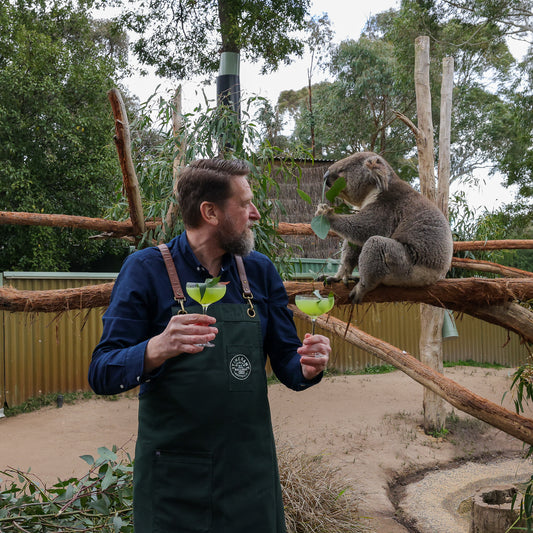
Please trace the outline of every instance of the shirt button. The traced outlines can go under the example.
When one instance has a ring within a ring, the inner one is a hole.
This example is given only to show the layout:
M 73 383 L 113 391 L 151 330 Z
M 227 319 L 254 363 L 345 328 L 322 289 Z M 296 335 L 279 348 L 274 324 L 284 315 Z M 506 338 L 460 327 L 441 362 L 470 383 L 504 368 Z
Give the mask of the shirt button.
M 123 389 L 124 389 L 124 385 L 122 384 L 120 384 L 120 388 Z
M 141 380 L 140 376 L 137 376 L 136 380 L 137 378 L 137 382 L 140 382 L 140 378 Z

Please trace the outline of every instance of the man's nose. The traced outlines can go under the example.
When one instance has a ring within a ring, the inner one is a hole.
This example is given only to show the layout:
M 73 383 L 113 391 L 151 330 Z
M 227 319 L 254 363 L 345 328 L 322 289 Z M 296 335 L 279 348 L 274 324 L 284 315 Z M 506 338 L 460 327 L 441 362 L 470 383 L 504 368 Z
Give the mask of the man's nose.
M 260 214 L 255 205 L 255 204 L 252 203 L 251 205 L 251 209 L 249 217 L 252 220 L 257 220 L 261 219 Z

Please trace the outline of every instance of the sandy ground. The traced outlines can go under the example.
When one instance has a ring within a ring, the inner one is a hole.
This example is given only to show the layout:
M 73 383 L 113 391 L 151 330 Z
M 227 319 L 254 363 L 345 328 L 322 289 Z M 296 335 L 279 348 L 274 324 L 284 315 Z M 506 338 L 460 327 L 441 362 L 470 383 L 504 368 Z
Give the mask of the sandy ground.
M 409 531 L 440 533 L 468 531 L 465 519 L 457 516 L 456 507 L 478 487 L 497 479 L 509 481 L 519 477 L 529 479 L 531 463 L 520 458 L 523 448 L 521 442 L 446 405 L 455 416 L 446 440 L 426 435 L 421 429 L 422 417 L 423 387 L 398 370 L 390 374 L 329 377 L 313 389 L 296 393 L 276 384 L 269 389 L 273 423 L 278 442 L 309 454 L 322 456 L 322 460 L 338 468 L 338 474 L 360 499 L 359 507 L 361 515 L 367 517 L 372 530 L 385 533 L 399 533 Z M 78 457 L 85 454 L 96 456 L 98 447 L 118 445 L 133 455 L 136 431 L 137 399 L 125 397 L 115 401 L 95 399 L 0 420 L 0 470 L 11 467 L 32 471 L 47 484 L 72 476 L 82 476 L 87 470 L 87 464 Z M 506 369 L 494 370 L 469 367 L 445 369 L 446 377 L 501 406 L 503 396 L 509 389 L 513 370 Z M 502 405 L 512 410 L 512 397 L 508 392 Z M 460 520 L 452 530 L 445 520 Z

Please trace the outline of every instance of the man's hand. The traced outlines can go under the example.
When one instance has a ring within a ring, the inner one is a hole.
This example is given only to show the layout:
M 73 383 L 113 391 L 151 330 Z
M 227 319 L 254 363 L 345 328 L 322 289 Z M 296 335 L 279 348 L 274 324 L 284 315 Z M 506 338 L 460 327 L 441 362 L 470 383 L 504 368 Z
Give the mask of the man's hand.
M 311 380 L 326 369 L 329 357 L 331 351 L 330 342 L 327 337 L 320 335 L 312 335 L 306 332 L 303 344 L 297 351 L 301 356 L 302 373 L 307 380 Z
M 159 367 L 168 359 L 176 356 L 182 353 L 197 353 L 203 350 L 203 346 L 199 345 L 213 340 L 219 331 L 211 325 L 217 322 L 215 318 L 208 315 L 198 314 L 190 314 L 174 315 L 162 333 L 150 339 L 147 345 L 145 353 L 144 372 L 149 373 Z

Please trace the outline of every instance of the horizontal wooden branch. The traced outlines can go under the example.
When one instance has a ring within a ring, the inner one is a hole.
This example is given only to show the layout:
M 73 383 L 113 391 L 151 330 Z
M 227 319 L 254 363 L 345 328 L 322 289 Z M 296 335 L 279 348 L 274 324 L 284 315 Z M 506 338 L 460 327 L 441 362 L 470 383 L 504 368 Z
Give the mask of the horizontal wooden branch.
M 533 313 L 516 302 L 533 300 L 533 279 L 495 279 L 465 278 L 443 280 L 428 287 L 420 288 L 387 287 L 381 286 L 367 294 L 364 302 L 421 302 L 467 314 L 513 331 L 528 341 L 533 343 Z M 108 305 L 113 283 L 69 289 L 40 291 L 18 290 L 6 287 L 0 288 L 0 310 L 16 312 L 61 312 L 73 309 L 104 307 Z M 291 302 L 296 294 L 306 292 L 323 287 L 323 283 L 290 281 L 284 283 Z M 336 305 L 350 304 L 349 295 L 350 289 L 340 282 L 327 287 L 336 295 Z
M 472 392 L 419 361 L 415 357 L 380 339 L 374 337 L 357 328 L 331 316 L 317 318 L 317 325 L 343 338 L 355 346 L 376 356 L 388 364 L 395 366 L 420 384 L 436 393 L 456 408 L 473 416 L 497 428 L 527 444 L 533 445 L 533 420 L 514 413 Z M 309 318 L 294 307 L 294 311 L 300 318 Z
M 38 226 L 67 227 L 91 230 L 106 233 L 108 237 L 136 236 L 131 221 L 113 221 L 105 219 L 70 215 L 21 212 L 12 212 L 0 211 L 0 225 L 27 225 Z M 517 249 L 533 249 L 533 240 L 495 240 L 493 241 L 474 241 L 454 242 L 454 251 Z M 290 223 L 280 222 L 276 228 L 279 235 L 315 235 L 309 224 L 301 223 Z M 161 218 L 145 221 L 146 229 L 153 229 L 162 224 Z M 336 236 L 332 231 L 329 236 Z
M 505 328 L 516 333 L 529 342 L 533 342 L 533 313 L 518 303 L 533 299 L 533 278 L 504 279 L 465 278 L 461 279 L 445 279 L 427 287 L 389 287 L 381 286 L 368 293 L 363 300 L 367 303 L 404 302 L 423 303 L 467 314 Z M 291 302 L 296 294 L 323 287 L 323 283 L 295 282 L 284 283 Z M 326 288 L 335 294 L 336 304 L 341 305 L 350 304 L 349 293 L 351 288 L 341 283 L 334 283 Z
M 506 277 L 529 277 L 533 278 L 533 273 L 512 267 L 510 267 L 487 261 L 465 258 L 461 258 L 453 257 L 452 260 L 451 267 L 490 273 Z
M 105 284 L 92 285 L 76 288 L 53 290 L 19 290 L 8 287 L 0 287 L 0 311 L 21 312 L 44 312 L 59 313 L 76 309 L 86 309 L 100 307 L 106 307 L 109 303 L 110 297 L 114 282 L 104 283 Z
M 0 211 L 0 225 L 20 225 L 35 226 L 58 227 L 67 227 L 107 233 L 109 237 L 135 236 L 133 225 L 130 220 L 124 221 L 114 221 L 105 219 L 59 214 L 45 214 L 25 212 L 10 212 Z M 153 229 L 157 226 L 157 222 L 149 221 L 146 224 L 147 229 Z

